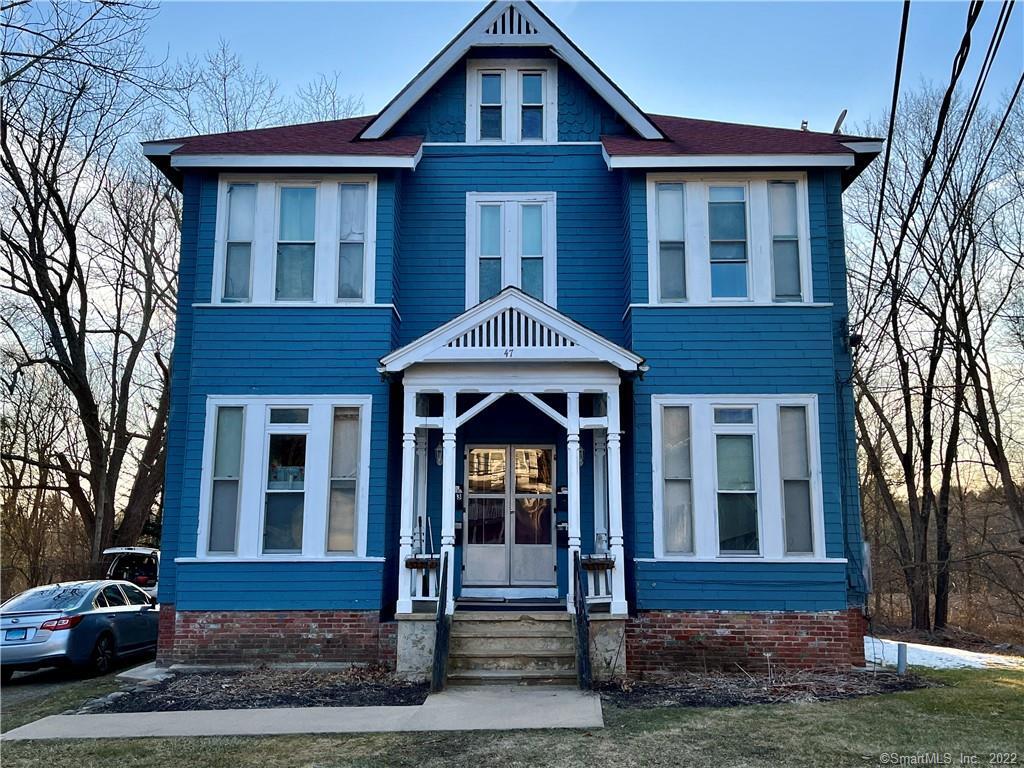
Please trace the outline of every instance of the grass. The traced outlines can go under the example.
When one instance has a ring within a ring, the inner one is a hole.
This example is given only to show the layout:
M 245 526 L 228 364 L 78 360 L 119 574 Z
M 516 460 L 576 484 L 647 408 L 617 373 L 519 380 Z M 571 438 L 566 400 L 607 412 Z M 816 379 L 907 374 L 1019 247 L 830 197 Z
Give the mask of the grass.
M 5 686 L 0 697 L 0 733 L 50 715 L 59 714 L 88 700 L 110 693 L 123 687 L 112 674 L 101 678 L 72 679 L 66 683 L 63 677 L 58 685 L 47 684 L 39 686 Z M 6 747 L 3 755 L 6 759 Z
M 502 766 L 673 766 L 690 763 L 712 766 L 879 766 L 881 753 L 912 754 L 949 751 L 957 764 L 961 753 L 978 755 L 977 765 L 988 765 L 990 752 L 1024 752 L 1024 671 L 960 671 L 928 672 L 941 686 L 908 692 L 834 702 L 713 709 L 620 709 L 605 705 L 606 728 L 589 731 L 543 731 L 420 733 L 246 738 L 195 738 L 6 743 L 3 750 L 3 768 L 72 763 L 78 768 L 115 765 L 119 768 L 177 765 L 214 768 L 318 766 L 406 766 L 410 768 Z

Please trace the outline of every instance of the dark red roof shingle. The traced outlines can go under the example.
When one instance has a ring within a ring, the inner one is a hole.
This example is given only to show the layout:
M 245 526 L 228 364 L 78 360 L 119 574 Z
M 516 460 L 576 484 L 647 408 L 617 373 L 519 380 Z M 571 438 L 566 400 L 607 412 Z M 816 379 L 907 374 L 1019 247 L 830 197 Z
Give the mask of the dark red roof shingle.
M 601 140 L 609 156 L 739 155 L 772 154 L 848 154 L 852 150 L 842 145 L 844 141 L 874 140 L 856 136 L 740 124 L 661 115 L 647 115 L 666 137 L 665 140 L 649 140 L 620 136 L 604 136 Z

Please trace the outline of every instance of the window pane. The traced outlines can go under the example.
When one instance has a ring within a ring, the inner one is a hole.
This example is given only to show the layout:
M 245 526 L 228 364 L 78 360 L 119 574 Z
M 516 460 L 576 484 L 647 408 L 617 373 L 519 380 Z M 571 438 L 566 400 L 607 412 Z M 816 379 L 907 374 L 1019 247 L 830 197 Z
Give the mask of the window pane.
M 306 455 L 306 434 L 272 434 L 269 440 L 268 475 L 267 490 L 288 490 L 295 491 L 304 489 L 304 478 Z
M 684 189 L 682 184 L 658 184 L 657 189 L 657 224 L 659 240 L 680 242 L 685 240 L 684 231 Z
M 361 298 L 363 293 L 363 281 L 364 245 L 360 243 L 340 243 L 339 259 L 338 298 L 344 299 Z
M 729 240 L 742 241 L 746 239 L 745 204 L 740 202 L 738 203 L 713 203 L 709 205 L 709 234 L 711 240 Z
M 754 478 L 754 464 L 753 437 L 749 435 L 716 435 L 718 490 L 755 491 Z
M 802 406 L 788 406 L 779 408 L 780 428 L 780 459 L 783 478 L 806 478 L 810 476 L 807 446 L 806 408 Z
M 479 263 L 479 299 L 482 301 L 495 295 L 501 291 L 501 259 L 481 259 Z
M 285 187 L 280 189 L 280 240 L 291 241 L 315 241 L 315 218 L 316 188 L 299 188 Z
M 551 494 L 553 488 L 551 456 L 551 451 L 543 448 L 516 448 L 514 454 L 514 480 L 516 493 Z
M 543 259 L 533 258 L 524 258 L 521 263 L 522 276 L 521 281 L 521 287 L 524 292 L 540 300 L 544 300 L 543 279 Z
M 797 238 L 796 183 L 773 183 L 769 185 L 772 231 L 773 238 L 786 237 Z
M 313 290 L 315 254 L 314 245 L 291 245 L 279 244 L 277 248 L 277 266 L 275 290 L 275 297 L 280 300 L 313 300 Z
M 744 195 L 744 187 L 738 187 L 712 186 L 709 190 L 709 199 L 711 203 L 728 202 L 743 202 L 745 198 Z
M 127 605 L 127 601 L 118 587 L 114 585 L 106 586 L 101 592 L 107 603 L 108 607 L 118 607 Z
M 355 552 L 355 544 L 356 480 L 331 480 L 328 538 L 328 552 Z
M 503 544 L 505 540 L 505 498 L 468 498 L 467 503 L 467 537 L 470 544 Z
M 745 262 L 738 263 L 723 262 L 711 264 L 712 298 L 747 298 L 747 274 Z
M 797 300 L 801 298 L 801 291 L 799 261 L 799 251 L 798 240 L 776 240 L 773 245 L 774 294 L 776 299 L 786 299 Z
M 308 408 L 271 408 L 269 420 L 270 424 L 304 424 L 308 423 Z
M 690 419 L 688 407 L 664 407 L 663 412 L 662 432 L 663 450 L 663 472 L 666 479 L 691 478 L 690 438 Z
M 664 534 L 664 550 L 671 554 L 691 554 L 693 550 L 692 523 L 692 503 L 691 482 L 687 480 L 666 480 L 664 486 L 664 507 L 663 512 Z
M 501 139 L 503 134 L 502 131 L 502 107 L 498 106 L 482 106 L 480 112 L 480 139 Z
M 813 552 L 813 538 L 811 518 L 810 491 L 809 481 L 803 480 L 785 480 L 784 485 L 786 548 L 787 553 L 803 554 Z
M 686 295 L 685 274 L 685 247 L 683 243 L 664 244 L 660 244 L 659 260 L 659 276 L 660 298 L 664 300 L 684 300 Z
M 531 73 L 522 75 L 522 104 L 543 104 L 543 75 L 539 73 Z
M 224 300 L 248 300 L 250 295 L 249 287 L 250 271 L 251 243 L 231 243 L 227 245 L 223 296 Z
M 753 424 L 753 408 L 714 408 L 714 420 L 716 424 Z
M 718 498 L 719 528 L 719 544 L 721 552 L 758 552 L 757 511 L 755 494 L 741 494 L 719 493 Z
M 253 238 L 256 192 L 256 184 L 233 184 L 228 187 L 228 202 L 229 210 L 227 236 L 228 241 L 241 241 L 250 242 Z
M 503 77 L 499 74 L 483 74 L 481 77 L 481 84 L 482 92 L 481 94 L 482 104 L 503 104 L 501 83 Z
M 470 450 L 468 466 L 468 478 L 467 489 L 469 493 L 504 493 L 506 480 L 506 451 L 502 449 L 483 449 L 479 448 Z
M 264 539 L 264 551 L 301 551 L 304 499 L 304 493 L 266 493 L 266 500 Z
M 480 207 L 480 256 L 501 256 L 501 207 L 496 205 L 485 205 Z
M 515 504 L 515 528 L 514 539 L 516 544 L 552 544 L 552 511 L 551 498 L 535 497 L 516 499 Z
M 366 210 L 368 186 L 364 184 L 340 184 L 340 239 L 344 241 L 361 241 L 365 238 L 367 214 Z
M 360 438 L 359 409 L 352 407 L 334 408 L 334 416 L 331 461 L 331 478 L 353 478 L 357 475 L 359 463 Z
M 522 118 L 521 133 L 523 139 L 543 139 L 543 106 L 524 106 L 522 109 Z
M 235 541 L 237 520 L 239 480 L 215 480 L 213 484 L 208 549 L 212 552 L 233 552 L 235 548 Z
M 720 241 L 710 243 L 710 258 L 712 262 L 719 261 L 732 261 L 741 262 L 746 260 L 746 242 L 724 242 Z
M 221 407 L 217 409 L 216 439 L 214 465 L 214 476 L 236 478 L 240 476 L 243 418 L 243 407 Z
M 522 241 L 521 254 L 525 256 L 537 256 L 543 254 L 543 236 L 542 205 L 522 205 L 521 209 L 522 225 Z

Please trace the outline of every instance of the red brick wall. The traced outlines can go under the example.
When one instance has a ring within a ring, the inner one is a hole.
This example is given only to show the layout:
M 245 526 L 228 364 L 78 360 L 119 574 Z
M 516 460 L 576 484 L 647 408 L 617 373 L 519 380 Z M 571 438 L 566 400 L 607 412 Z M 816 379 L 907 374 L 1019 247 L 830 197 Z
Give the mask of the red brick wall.
M 163 612 L 169 606 L 161 606 L 161 632 L 159 658 L 161 663 L 217 664 L 331 662 L 395 665 L 397 631 L 394 622 L 382 623 L 377 612 L 347 611 L 183 611 L 172 614 L 170 633 L 165 633 Z
M 682 670 L 711 670 L 738 671 L 737 664 L 748 670 L 766 670 L 769 662 L 774 667 L 809 668 L 835 668 L 863 662 L 863 618 L 858 608 L 845 611 L 807 613 L 799 612 L 769 612 L 659 611 L 643 612 L 628 621 L 626 627 L 627 673 L 639 677 L 669 673 Z M 860 648 L 860 654 L 853 653 L 856 647 Z
M 158 623 L 158 636 L 157 665 L 166 666 L 173 663 L 172 656 L 175 634 L 175 604 L 160 604 Z

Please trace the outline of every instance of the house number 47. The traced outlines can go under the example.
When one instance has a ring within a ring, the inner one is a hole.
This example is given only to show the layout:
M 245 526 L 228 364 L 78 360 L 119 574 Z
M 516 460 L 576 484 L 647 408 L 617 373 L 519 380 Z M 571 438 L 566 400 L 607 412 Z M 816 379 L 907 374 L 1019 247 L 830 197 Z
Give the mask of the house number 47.
M 503 353 L 505 358 L 509 358 L 513 356 L 514 350 L 513 348 L 505 348 L 504 353 Z

